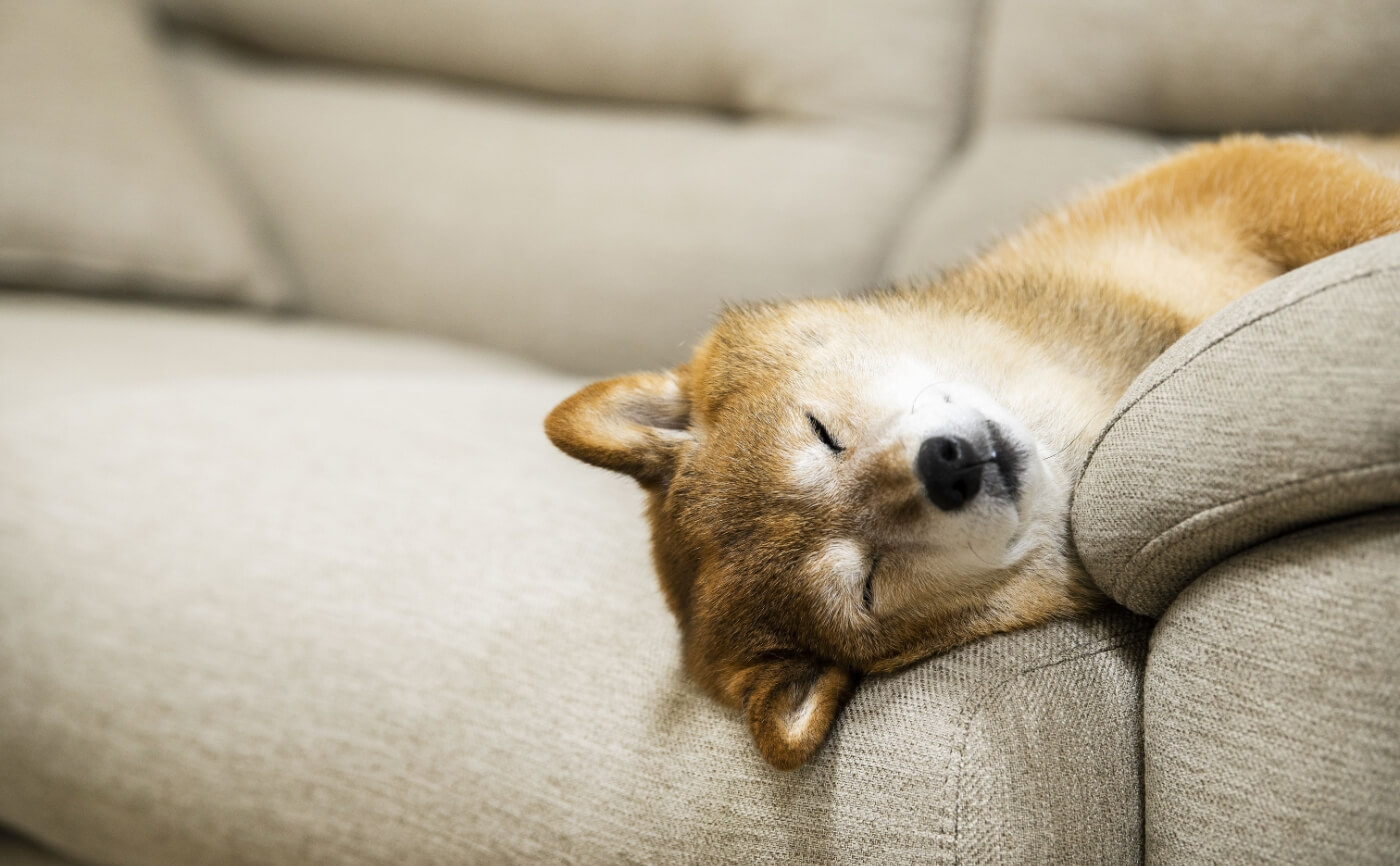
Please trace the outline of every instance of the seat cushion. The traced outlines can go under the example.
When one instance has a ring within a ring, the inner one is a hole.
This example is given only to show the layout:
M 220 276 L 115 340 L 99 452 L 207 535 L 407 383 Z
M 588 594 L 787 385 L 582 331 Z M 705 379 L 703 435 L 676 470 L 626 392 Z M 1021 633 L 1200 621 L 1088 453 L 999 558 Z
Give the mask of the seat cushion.
M 377 337 L 164 311 L 142 326 L 135 307 L 105 323 L 88 307 L 70 320 L 92 368 L 123 352 L 144 327 L 148 357 L 195 373 L 134 373 L 0 406 L 0 720 L 0 821 L 78 859 L 98 863 L 689 862 L 699 855 L 716 862 L 1136 862 L 1140 848 L 1140 681 L 1147 622 L 1120 610 L 982 641 L 898 674 L 866 681 L 815 761 L 787 775 L 761 761 L 738 714 L 712 703 L 682 676 L 675 628 L 651 571 L 640 493 L 630 482 L 564 458 L 545 441 L 540 419 L 578 380 L 420 347 L 379 345 Z M 237 344 L 287 360 L 229 369 Z M 340 369 L 308 362 L 316 345 L 347 357 Z M 45 341 L 65 339 L 62 310 L 47 310 Z
M 115 302 L 33 291 L 0 291 L 0 411 L 11 411 L 33 403 L 69 399 L 88 393 L 189 381 L 252 377 L 271 379 L 288 375 L 319 373 L 485 374 L 537 370 L 536 366 L 508 356 L 428 338 L 398 335 L 292 317 L 270 316 L 221 308 L 175 307 L 140 301 Z
M 1202 324 L 1169 349 L 1134 382 L 1092 450 L 1072 498 L 1071 520 L 1074 542 L 1089 573 L 1117 601 L 1145 615 L 1159 616 L 1181 589 L 1204 570 L 1246 547 L 1309 524 L 1400 503 L 1400 329 L 1400 235 L 1388 236 L 1301 268 L 1258 288 Z
M 277 304 L 287 299 L 289 285 L 256 231 L 255 222 L 168 79 L 146 7 L 138 2 L 78 0 L 0 0 L 0 183 L 0 280 L 98 292 L 135 292 Z

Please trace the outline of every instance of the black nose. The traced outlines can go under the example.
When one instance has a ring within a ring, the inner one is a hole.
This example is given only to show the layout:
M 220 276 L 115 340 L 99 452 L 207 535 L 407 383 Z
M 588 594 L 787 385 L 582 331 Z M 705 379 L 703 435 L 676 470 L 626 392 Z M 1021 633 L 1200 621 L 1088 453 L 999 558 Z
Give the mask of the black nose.
M 941 436 L 930 438 L 922 443 L 915 462 L 916 471 L 923 484 L 927 496 L 934 505 L 943 511 L 955 511 L 973 499 L 981 489 L 984 466 L 988 458 L 981 447 L 960 437 Z

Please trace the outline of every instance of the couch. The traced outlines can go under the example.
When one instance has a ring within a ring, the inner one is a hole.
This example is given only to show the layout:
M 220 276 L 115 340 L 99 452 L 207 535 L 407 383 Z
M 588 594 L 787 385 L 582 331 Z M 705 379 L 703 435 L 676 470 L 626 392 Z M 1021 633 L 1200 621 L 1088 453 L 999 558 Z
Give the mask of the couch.
M 676 363 L 725 302 L 841 292 L 953 265 L 1035 212 L 1195 137 L 1233 130 L 1369 131 L 1400 128 L 1400 19 L 1389 0 L 1209 3 L 1204 0 L 871 0 L 862 3 L 356 0 L 0 0 L 0 864 L 820 863 L 1397 863 L 1400 849 L 1400 236 L 1380 239 L 1273 280 L 1190 333 L 1138 379 L 1099 438 L 1073 495 L 1072 544 L 1113 605 L 1094 615 L 984 640 L 861 686 L 829 741 L 808 766 L 782 774 L 759 759 L 737 715 L 702 696 L 679 671 L 676 631 L 651 573 L 639 490 L 553 451 L 540 429 L 546 411 L 592 376 Z

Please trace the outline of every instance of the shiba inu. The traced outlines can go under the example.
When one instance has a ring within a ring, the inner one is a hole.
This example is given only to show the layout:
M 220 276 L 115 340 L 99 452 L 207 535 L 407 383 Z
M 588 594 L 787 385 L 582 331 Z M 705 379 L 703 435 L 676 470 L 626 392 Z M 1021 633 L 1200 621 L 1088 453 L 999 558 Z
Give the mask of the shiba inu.
M 1133 379 L 1180 336 L 1229 302 L 1281 273 L 1400 228 L 1400 182 L 1339 150 L 1312 141 L 1249 136 L 1192 147 L 1027 227 L 952 274 L 854 296 L 745 306 L 726 311 L 687 362 L 670 371 L 638 373 L 592 384 L 561 403 L 546 419 L 546 432 L 559 448 L 580 460 L 633 476 L 648 493 L 654 565 L 681 632 L 685 667 L 700 685 L 725 704 L 741 707 L 761 755 L 778 769 L 798 767 L 820 746 L 862 674 L 888 672 L 980 637 L 1086 611 L 1102 601 L 1069 547 L 1067 523 L 1068 496 L 1092 441 Z

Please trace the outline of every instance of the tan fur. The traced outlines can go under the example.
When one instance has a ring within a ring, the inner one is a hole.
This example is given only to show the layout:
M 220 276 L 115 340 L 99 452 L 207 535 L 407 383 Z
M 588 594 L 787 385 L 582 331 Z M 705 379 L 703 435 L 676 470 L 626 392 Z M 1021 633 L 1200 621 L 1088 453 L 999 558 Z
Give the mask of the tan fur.
M 547 434 L 565 453 L 635 477 L 649 493 L 654 560 L 668 603 L 680 623 L 686 668 L 715 698 L 743 709 L 760 753 L 776 767 L 796 768 L 819 747 L 862 674 L 891 671 L 984 636 L 1083 612 L 1102 601 L 1067 547 L 1067 496 L 1092 439 L 1132 380 L 1171 343 L 1222 306 L 1278 274 L 1400 228 L 1400 184 L 1352 156 L 1310 141 L 1238 137 L 1185 151 L 1028 227 L 964 268 L 935 281 L 855 297 L 748 306 L 727 311 L 687 364 L 669 372 L 636 374 L 591 385 L 559 405 L 546 420 Z M 939 513 L 924 494 L 910 460 L 920 423 L 956 412 L 1003 412 L 1028 456 L 1025 487 L 962 513 Z M 809 414 L 827 428 L 835 447 L 822 444 Z

